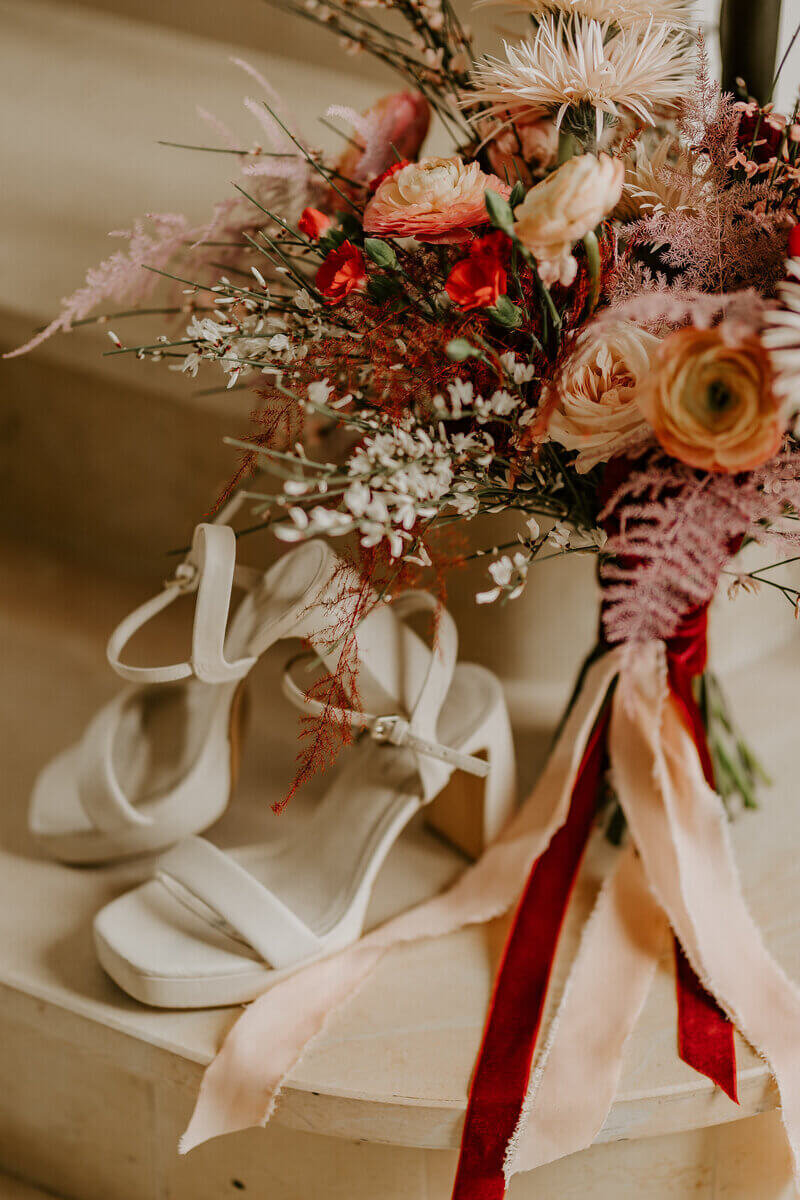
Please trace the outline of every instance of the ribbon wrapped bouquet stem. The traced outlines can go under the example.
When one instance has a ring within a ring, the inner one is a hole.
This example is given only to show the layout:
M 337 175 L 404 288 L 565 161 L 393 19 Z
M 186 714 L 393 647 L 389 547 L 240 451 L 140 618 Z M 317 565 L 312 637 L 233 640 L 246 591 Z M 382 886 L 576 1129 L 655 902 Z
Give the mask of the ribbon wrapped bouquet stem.
M 267 1121 L 283 1081 L 329 1018 L 359 988 L 389 948 L 493 919 L 517 905 L 496 982 L 471 1086 L 453 1200 L 501 1199 L 510 1177 L 591 1145 L 606 1119 L 619 1083 L 624 1047 L 646 999 L 659 959 L 673 936 L 676 949 L 679 1053 L 736 1100 L 734 1024 L 767 1062 L 777 1083 L 796 1176 L 800 1179 L 800 992 L 770 957 L 742 896 L 722 801 L 713 789 L 710 756 L 691 682 L 706 663 L 706 608 L 692 612 L 669 643 L 656 640 L 610 647 L 589 666 L 535 790 L 498 841 L 444 893 L 395 918 L 329 959 L 308 966 L 255 1001 L 236 1024 L 206 1074 L 195 1111 L 182 1143 L 184 1151 L 215 1135 Z M 573 885 L 594 820 L 601 780 L 607 768 L 631 835 L 599 893 L 539 1060 L 532 1069 L 553 958 Z

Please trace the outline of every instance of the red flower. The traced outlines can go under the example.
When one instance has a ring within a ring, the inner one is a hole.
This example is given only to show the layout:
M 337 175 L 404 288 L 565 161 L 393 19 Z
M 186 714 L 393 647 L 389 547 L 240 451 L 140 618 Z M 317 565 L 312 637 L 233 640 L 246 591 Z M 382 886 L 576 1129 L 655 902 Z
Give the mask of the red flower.
M 393 175 L 409 163 L 409 159 L 401 159 L 394 162 L 381 173 L 369 182 L 368 186 L 371 193 L 374 193 L 383 181 Z
M 319 268 L 316 275 L 316 286 L 329 303 L 335 303 L 343 299 L 353 291 L 362 287 L 367 277 L 363 253 L 347 239 L 340 247 L 330 252 Z
M 317 241 L 328 229 L 333 224 L 329 217 L 315 208 L 305 207 L 298 222 L 298 229 L 312 240 Z
M 495 230 L 481 237 L 474 239 L 470 246 L 470 256 L 489 255 L 497 258 L 503 263 L 507 263 L 511 249 L 511 240 L 505 233 L 499 230 Z
M 800 258 L 800 224 L 796 224 L 791 230 L 789 234 L 788 245 L 788 256 L 794 258 Z
M 507 289 L 507 276 L 505 265 L 510 245 L 508 237 L 499 230 L 476 240 L 472 243 L 469 256 L 454 265 L 445 285 L 449 298 L 464 311 L 491 306 Z

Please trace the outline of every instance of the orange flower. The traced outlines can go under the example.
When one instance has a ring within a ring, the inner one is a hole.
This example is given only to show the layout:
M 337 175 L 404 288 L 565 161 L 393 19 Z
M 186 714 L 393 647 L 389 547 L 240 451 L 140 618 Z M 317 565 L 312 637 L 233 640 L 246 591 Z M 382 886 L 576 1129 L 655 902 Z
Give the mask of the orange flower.
M 318 269 L 315 281 L 318 289 L 329 303 L 335 303 L 343 299 L 353 291 L 362 288 L 367 277 L 364 259 L 361 250 L 346 240 L 342 245 L 328 254 Z
M 783 438 L 784 422 L 772 384 L 772 374 L 767 353 L 755 339 L 728 346 L 719 330 L 682 329 L 668 336 L 661 345 L 652 371 L 638 392 L 638 404 L 665 451 L 692 467 L 719 473 L 734 473 L 755 468 L 775 454 Z
M 465 164 L 458 156 L 450 158 L 426 158 L 417 163 L 410 163 L 383 181 L 367 205 L 364 215 L 364 231 L 373 234 L 415 238 L 427 243 L 467 241 L 470 228 L 488 222 L 484 195 L 489 188 L 507 199 L 512 189 L 495 176 L 484 174 L 476 162 Z

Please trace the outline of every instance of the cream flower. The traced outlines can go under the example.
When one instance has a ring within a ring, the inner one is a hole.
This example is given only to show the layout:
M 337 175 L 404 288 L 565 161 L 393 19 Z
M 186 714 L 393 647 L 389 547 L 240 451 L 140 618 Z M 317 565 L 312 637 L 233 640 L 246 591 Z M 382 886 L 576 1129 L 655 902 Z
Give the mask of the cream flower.
M 537 20 L 549 14 L 558 13 L 569 17 L 576 16 L 612 22 L 621 28 L 647 21 L 652 17 L 664 22 L 669 22 L 678 27 L 686 27 L 690 17 L 690 3 L 685 0 L 478 0 L 478 6 L 501 3 L 506 7 L 522 10 Z
M 466 96 L 464 104 L 491 105 L 491 111 L 538 115 L 554 111 L 559 128 L 568 109 L 586 106 L 595 110 L 596 137 L 602 133 L 604 114 L 617 118 L 627 113 L 645 124 L 654 124 L 655 109 L 660 105 L 673 105 L 687 82 L 690 62 L 685 37 L 676 35 L 674 24 L 651 21 L 623 28 L 581 16 L 568 19 L 549 14 L 542 16 L 534 37 L 512 45 L 504 41 L 506 61 L 488 57 L 476 66 L 474 90 Z
M 624 221 L 631 221 L 660 212 L 691 211 L 696 205 L 699 184 L 694 175 L 694 162 L 690 152 L 673 139 L 660 137 L 652 151 L 641 140 L 637 142 L 632 155 L 625 160 L 625 181 L 622 198 L 614 213 L 615 218 Z
M 548 434 L 551 439 L 571 451 L 578 450 L 574 465 L 578 473 L 585 473 L 595 466 L 646 441 L 651 431 L 636 401 L 636 391 L 649 372 L 653 355 L 659 344 L 659 339 L 628 321 L 605 320 L 599 327 L 589 329 L 580 336 L 573 352 L 567 360 L 557 384 L 557 401 L 549 419 Z
M 514 230 L 518 238 L 534 255 L 541 278 L 547 284 L 559 282 L 567 286 L 575 279 L 577 264 L 571 252 L 576 241 L 595 228 L 619 202 L 624 179 L 624 166 L 621 160 L 613 159 L 605 154 L 596 155 L 586 154 L 570 159 L 529 191 L 514 213 L 516 219 Z
M 663 448 L 677 459 L 695 468 L 720 473 L 734 473 L 754 469 L 778 451 L 784 430 L 784 420 L 774 391 L 769 357 L 761 343 L 754 340 L 728 345 L 719 329 L 702 330 L 687 327 L 672 334 L 662 342 L 651 373 L 638 393 L 638 403 Z
M 490 189 L 507 199 L 511 189 L 497 177 L 483 173 L 476 162 L 465 164 L 458 156 L 448 158 L 429 157 L 403 167 L 382 182 L 365 209 L 363 225 L 365 233 L 413 237 L 426 242 L 455 242 L 469 238 L 469 229 L 488 220 L 485 204 L 485 192 Z

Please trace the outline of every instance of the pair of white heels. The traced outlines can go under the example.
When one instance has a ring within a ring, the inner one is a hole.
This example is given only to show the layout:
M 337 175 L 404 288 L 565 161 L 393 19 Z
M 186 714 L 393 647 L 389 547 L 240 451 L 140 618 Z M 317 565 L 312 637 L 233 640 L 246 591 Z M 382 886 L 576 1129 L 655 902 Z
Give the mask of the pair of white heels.
M 69 863 L 96 863 L 173 847 L 156 861 L 153 878 L 99 911 L 94 924 L 96 950 L 104 970 L 131 996 L 153 1006 L 193 1008 L 249 1001 L 291 971 L 359 938 L 373 882 L 394 841 L 422 805 L 433 804 L 437 827 L 473 856 L 498 833 L 510 815 L 515 801 L 514 751 L 506 708 L 498 680 L 481 666 L 457 663 L 457 633 L 448 612 L 439 611 L 433 650 L 401 619 L 415 610 L 437 607 L 426 592 L 405 593 L 394 605 L 376 604 L 354 626 L 356 661 L 351 669 L 353 713 L 327 712 L 364 731 L 306 826 L 280 845 L 255 845 L 227 853 L 195 835 L 216 821 L 226 808 L 234 785 L 239 748 L 243 681 L 262 653 L 282 638 L 304 638 L 334 673 L 342 650 L 336 636 L 363 610 L 363 582 L 323 541 L 310 541 L 288 552 L 266 573 L 236 566 L 236 537 L 226 524 L 197 526 L 191 552 L 164 590 L 125 619 L 110 638 L 107 655 L 114 670 L 132 685 L 96 715 L 80 741 L 45 767 L 35 785 L 30 805 L 29 826 L 49 855 Z M 133 634 L 183 592 L 196 593 L 191 659 L 170 665 L 143 668 L 124 665 L 119 655 Z M 291 664 L 284 678 L 284 692 L 301 710 L 315 710 L 291 676 Z M 246 592 L 229 623 L 229 605 L 234 584 Z

